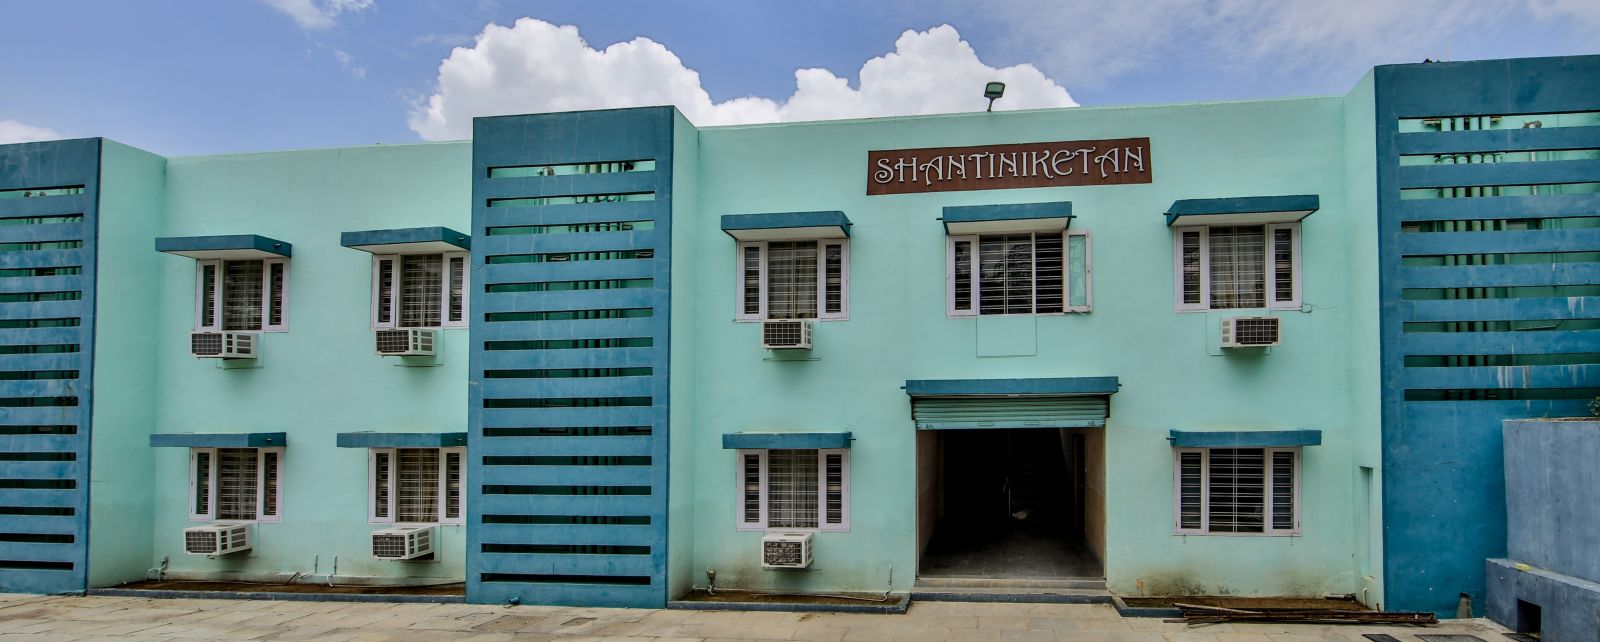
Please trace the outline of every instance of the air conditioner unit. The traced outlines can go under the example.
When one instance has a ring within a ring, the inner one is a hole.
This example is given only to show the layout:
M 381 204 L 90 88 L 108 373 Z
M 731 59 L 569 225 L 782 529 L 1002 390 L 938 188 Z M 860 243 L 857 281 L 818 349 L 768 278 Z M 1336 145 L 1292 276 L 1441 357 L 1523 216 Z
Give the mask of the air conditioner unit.
M 375 558 L 383 560 L 409 560 L 429 555 L 434 552 L 435 530 L 434 526 L 418 526 L 414 527 L 395 527 L 371 532 L 371 543 L 372 553 Z
M 255 359 L 258 353 L 258 337 L 257 333 L 237 332 L 191 332 L 191 354 L 196 357 L 205 358 L 238 359 Z
M 1276 317 L 1233 317 L 1221 319 L 1221 348 L 1268 347 L 1280 345 L 1280 319 Z
M 383 356 L 430 356 L 435 355 L 436 330 L 422 329 L 401 329 L 397 330 L 376 330 L 375 335 L 375 343 L 376 353 Z
M 762 347 L 769 349 L 812 349 L 812 322 L 807 320 L 762 321 Z
M 250 550 L 252 546 L 250 531 L 251 524 L 247 522 L 236 522 L 232 523 L 214 523 L 184 529 L 184 544 L 186 554 L 212 556 L 223 555 Z
M 813 533 L 775 533 L 764 536 L 761 541 L 762 569 L 801 569 L 810 567 L 813 559 Z

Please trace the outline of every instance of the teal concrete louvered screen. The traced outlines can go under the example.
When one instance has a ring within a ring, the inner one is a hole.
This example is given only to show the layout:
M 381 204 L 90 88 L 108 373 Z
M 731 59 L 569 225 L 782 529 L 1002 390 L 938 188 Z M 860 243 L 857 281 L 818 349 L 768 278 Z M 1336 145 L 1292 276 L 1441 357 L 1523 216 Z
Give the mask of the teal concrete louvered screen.
M 100 139 L 84 139 L 0 146 L 0 592 L 61 593 L 86 589 L 89 442 L 94 319 L 96 242 Z
M 477 119 L 474 138 L 469 452 L 468 545 L 468 599 L 472 601 L 660 608 L 666 601 L 667 442 L 672 156 L 674 112 L 670 107 Z

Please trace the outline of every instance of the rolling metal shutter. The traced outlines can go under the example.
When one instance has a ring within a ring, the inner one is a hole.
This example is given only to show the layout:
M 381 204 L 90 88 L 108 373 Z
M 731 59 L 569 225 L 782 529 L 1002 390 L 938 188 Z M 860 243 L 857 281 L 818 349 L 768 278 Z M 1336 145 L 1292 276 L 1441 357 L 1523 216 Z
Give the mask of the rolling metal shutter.
M 913 398 L 912 403 L 912 414 L 917 429 L 1054 428 L 1103 427 L 1108 415 L 1108 396 L 1063 396 L 1059 397 L 980 397 L 958 398 Z

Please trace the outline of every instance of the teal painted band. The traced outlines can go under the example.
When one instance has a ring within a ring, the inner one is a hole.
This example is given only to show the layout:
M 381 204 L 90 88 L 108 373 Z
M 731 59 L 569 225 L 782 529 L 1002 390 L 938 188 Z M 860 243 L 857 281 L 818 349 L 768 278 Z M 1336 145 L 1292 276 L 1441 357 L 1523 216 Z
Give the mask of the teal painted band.
M 350 248 L 381 245 L 394 245 L 418 243 L 446 243 L 468 251 L 471 247 L 471 236 L 446 227 L 428 227 L 344 232 L 341 236 L 341 245 Z
M 727 433 L 722 435 L 722 448 L 727 449 L 826 449 L 849 448 L 852 432 L 773 433 L 740 433 Z
M 1321 430 L 1253 431 L 1188 431 L 1172 430 L 1169 434 L 1169 439 L 1174 447 L 1189 448 L 1289 447 L 1321 445 Z
M 1039 219 L 1069 219 L 1073 218 L 1071 201 L 1052 202 L 966 206 L 951 206 L 942 208 L 942 220 L 947 230 L 952 223 L 974 223 Z
M 291 257 L 292 244 L 253 234 L 245 235 L 232 235 L 156 238 L 155 243 L 155 251 L 168 253 L 233 250 L 254 250 L 286 257 Z
M 1117 377 L 1071 377 L 1067 378 L 993 379 L 921 380 L 907 380 L 904 388 L 907 394 L 914 397 L 927 396 L 1049 395 L 1082 395 L 1111 394 L 1118 391 L 1120 384 Z
M 1241 197 L 1205 199 L 1187 199 L 1175 201 L 1165 214 L 1168 227 L 1174 225 L 1180 217 L 1218 215 L 1267 213 L 1274 212 L 1313 212 L 1320 208 L 1320 198 L 1316 195 L 1291 195 L 1283 196 Z
M 467 432 L 418 433 L 348 432 L 336 434 L 336 446 L 342 448 L 434 448 L 467 446 Z
M 726 232 L 737 230 L 753 230 L 820 227 L 837 227 L 848 237 L 852 223 L 842 211 L 813 211 L 807 212 L 770 213 L 727 215 L 721 216 L 721 229 Z
M 286 446 L 286 432 L 272 432 L 270 433 L 195 433 L 151 434 L 150 439 L 150 447 L 219 447 L 228 448 L 251 447 L 279 447 Z

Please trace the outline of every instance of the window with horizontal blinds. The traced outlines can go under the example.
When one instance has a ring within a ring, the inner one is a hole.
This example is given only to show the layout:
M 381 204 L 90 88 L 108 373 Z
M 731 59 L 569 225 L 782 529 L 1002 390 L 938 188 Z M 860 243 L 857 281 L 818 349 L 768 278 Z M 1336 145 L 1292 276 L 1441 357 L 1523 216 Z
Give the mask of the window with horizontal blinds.
M 286 283 L 286 263 L 280 262 L 267 263 L 269 285 L 267 325 L 272 326 L 282 326 L 284 322 L 284 314 Z
M 465 318 L 466 293 L 465 289 L 466 271 L 466 257 L 461 255 L 448 256 L 447 264 L 448 290 L 446 311 L 446 321 L 454 323 L 463 322 Z
M 376 279 L 375 288 L 375 323 L 380 326 L 388 326 L 393 324 L 395 267 L 396 259 L 392 258 L 377 258 L 375 262 Z
M 391 517 L 390 507 L 391 501 L 391 492 L 392 452 L 385 450 L 372 453 L 372 476 L 372 516 L 378 520 L 386 520 Z
M 258 454 L 255 448 L 222 448 L 216 450 L 216 520 L 257 520 L 258 472 Z
M 396 521 L 408 523 L 438 522 L 439 510 L 440 450 L 426 449 L 397 449 L 396 454 Z
M 401 257 L 399 294 L 400 300 L 399 322 L 401 327 L 437 327 L 442 323 L 440 305 L 443 283 L 443 255 L 439 254 L 424 255 L 407 255 Z
M 1178 456 L 1178 473 L 1179 477 L 1178 490 L 1178 525 L 1180 529 L 1201 529 L 1203 525 L 1203 458 L 1202 452 L 1180 452 Z
M 818 524 L 818 465 L 816 450 L 788 449 L 768 450 L 767 505 L 768 528 L 815 528 Z
M 264 261 L 255 260 L 223 261 L 222 305 L 223 309 L 223 330 L 261 330 L 264 275 Z
M 972 294 L 973 290 L 972 271 L 973 240 L 955 240 L 952 247 L 953 275 L 952 309 L 956 311 L 971 311 L 973 307 Z
M 260 515 L 264 518 L 271 518 L 279 516 L 279 484 L 281 464 L 280 460 L 281 454 L 275 451 L 265 451 L 260 454 L 262 489 L 260 504 Z
M 839 244 L 827 244 L 823 246 L 824 256 L 824 279 L 823 283 L 824 305 L 824 312 L 828 314 L 839 314 L 843 312 L 843 290 L 844 286 L 843 267 L 843 246 Z
M 814 241 L 793 241 L 789 242 L 769 242 L 767 249 L 767 317 L 771 319 L 808 319 L 817 317 L 817 304 L 818 244 Z
M 1272 248 L 1274 279 L 1274 302 L 1289 302 L 1295 300 L 1294 291 L 1295 276 L 1294 272 L 1293 229 L 1279 227 L 1272 229 Z
M 211 485 L 212 455 L 211 451 L 195 451 L 192 458 L 193 462 L 192 474 L 194 494 L 192 501 L 191 515 L 198 516 L 211 515 Z
M 1175 527 L 1178 534 L 1298 534 L 1299 448 L 1187 448 L 1177 450 L 1175 460 Z
M 463 453 L 459 451 L 444 451 L 444 474 L 445 478 L 444 519 L 449 520 L 460 519 L 462 515 L 462 497 Z
M 1201 231 L 1194 231 L 1186 231 L 1181 234 L 1181 248 L 1180 253 L 1182 300 L 1184 304 L 1193 305 L 1203 305 L 1203 300 L 1201 264 Z
M 761 310 L 761 245 L 749 245 L 743 247 L 741 260 L 743 268 L 742 291 L 742 312 L 746 315 L 760 316 Z
M 215 293 L 218 287 L 218 274 L 219 266 L 215 263 L 207 263 L 199 265 L 200 281 L 198 300 L 200 310 L 198 326 L 202 328 L 217 327 L 217 314 Z
M 824 509 L 823 522 L 828 525 L 837 525 L 846 523 L 844 510 L 845 484 L 845 455 L 841 453 L 824 453 L 822 458 L 824 463 L 823 470 L 824 479 L 823 498 Z
M 741 522 L 748 524 L 759 524 L 761 520 L 761 476 L 762 470 L 761 457 L 760 453 L 746 453 L 741 455 L 741 486 L 740 490 L 741 504 Z

